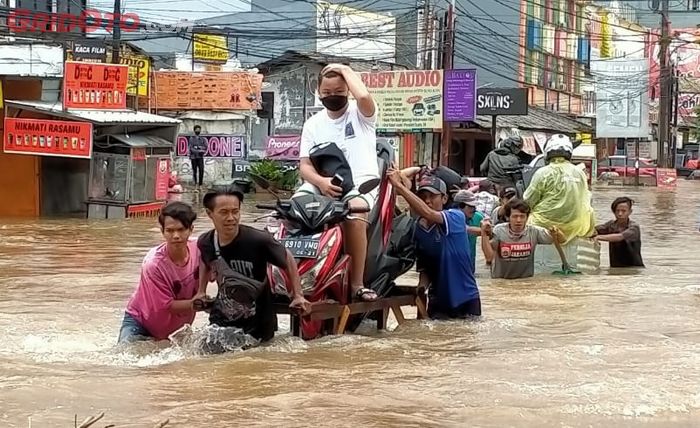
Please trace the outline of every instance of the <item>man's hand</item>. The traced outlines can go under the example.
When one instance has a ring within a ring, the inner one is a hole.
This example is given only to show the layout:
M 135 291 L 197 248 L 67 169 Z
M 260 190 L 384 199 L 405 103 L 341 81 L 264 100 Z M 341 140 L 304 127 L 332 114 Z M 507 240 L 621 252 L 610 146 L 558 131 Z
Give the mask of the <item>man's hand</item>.
M 482 219 L 480 226 L 482 235 L 491 235 L 493 226 L 490 220 L 490 219 L 484 219 L 483 221 Z
M 328 65 L 323 69 L 321 74 L 324 75 L 327 73 L 332 71 L 340 74 L 343 75 L 345 71 L 346 71 L 350 68 L 349 67 L 345 65 L 336 63 L 333 63 Z
M 331 183 L 332 178 L 327 177 L 323 177 L 320 181 L 318 187 L 321 193 L 326 196 L 333 198 L 339 198 L 342 194 L 342 188 L 336 186 Z
M 392 166 L 387 172 L 387 176 L 391 184 L 397 187 L 402 186 L 406 187 L 405 186 L 402 175 L 400 170 L 394 169 Z
M 303 295 L 295 296 L 289 306 L 291 308 L 295 308 L 300 310 L 303 315 L 308 315 L 311 310 L 311 303 L 307 301 Z
M 564 241 L 564 236 L 562 231 L 556 226 L 552 226 L 548 229 L 553 239 L 560 243 Z

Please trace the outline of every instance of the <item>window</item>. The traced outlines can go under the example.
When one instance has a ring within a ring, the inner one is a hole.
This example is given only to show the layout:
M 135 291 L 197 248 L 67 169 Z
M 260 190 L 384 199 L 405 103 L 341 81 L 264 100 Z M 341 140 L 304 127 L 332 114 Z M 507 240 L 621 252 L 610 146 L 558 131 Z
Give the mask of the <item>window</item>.
M 534 4 L 535 0 L 528 0 L 527 3 L 527 8 L 526 12 L 527 18 L 533 18 L 534 16 Z
M 577 10 L 576 4 L 574 0 L 565 0 L 567 3 L 567 15 L 566 20 L 567 24 L 567 28 L 572 29 L 575 27 L 577 15 L 576 12 L 576 8 Z

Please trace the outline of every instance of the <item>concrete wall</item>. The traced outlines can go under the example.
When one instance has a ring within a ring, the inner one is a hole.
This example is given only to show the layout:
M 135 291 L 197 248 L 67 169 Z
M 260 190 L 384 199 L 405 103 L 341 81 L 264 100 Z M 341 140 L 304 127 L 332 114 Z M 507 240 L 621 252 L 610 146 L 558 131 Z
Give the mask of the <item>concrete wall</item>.
M 217 134 L 246 135 L 246 130 L 245 121 L 241 120 L 222 120 L 214 121 L 187 119 L 183 119 L 177 134 L 191 134 L 195 124 L 202 126 L 202 134 Z M 218 181 L 231 181 L 231 177 L 233 169 L 233 160 L 229 159 L 211 159 L 205 158 L 205 162 L 204 185 L 210 185 Z M 183 157 L 175 157 L 173 165 L 173 170 L 177 172 L 181 183 L 190 184 L 193 182 L 192 177 L 192 170 L 189 158 Z

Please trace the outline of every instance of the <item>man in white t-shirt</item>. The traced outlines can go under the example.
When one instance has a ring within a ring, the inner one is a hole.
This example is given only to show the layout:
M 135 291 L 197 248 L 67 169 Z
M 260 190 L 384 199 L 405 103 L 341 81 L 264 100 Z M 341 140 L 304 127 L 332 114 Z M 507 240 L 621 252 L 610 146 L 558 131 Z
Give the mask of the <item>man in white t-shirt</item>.
M 362 183 L 379 177 L 376 149 L 376 128 L 377 108 L 375 102 L 360 78 L 350 67 L 339 64 L 330 64 L 321 71 L 318 80 L 318 94 L 325 108 L 306 121 L 303 128 L 300 149 L 300 173 L 305 182 L 296 193 L 315 193 L 337 198 L 343 193 L 341 188 L 330 183 L 332 178 L 320 176 L 309 158 L 312 148 L 332 141 L 342 150 L 351 168 L 354 188 L 342 197 L 354 208 L 367 207 L 372 208 L 375 203 L 378 189 L 362 196 L 357 189 Z M 346 250 L 350 257 L 350 283 L 353 295 L 357 300 L 372 301 L 377 299 L 377 293 L 364 287 L 364 270 L 367 254 L 367 223 L 361 220 L 347 220 L 344 224 L 344 236 L 346 240 Z M 354 97 L 354 101 L 347 100 L 350 93 Z

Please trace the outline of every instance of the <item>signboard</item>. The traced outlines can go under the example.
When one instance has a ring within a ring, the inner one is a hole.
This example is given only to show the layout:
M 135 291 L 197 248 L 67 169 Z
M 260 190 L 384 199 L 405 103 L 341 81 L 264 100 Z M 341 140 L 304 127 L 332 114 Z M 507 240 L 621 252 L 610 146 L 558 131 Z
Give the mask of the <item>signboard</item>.
M 266 139 L 266 146 L 265 157 L 268 158 L 278 160 L 298 160 L 300 151 L 300 142 L 301 138 L 298 134 L 293 136 L 268 136 Z
M 677 185 L 677 174 L 675 168 L 657 168 L 656 172 L 657 184 L 658 187 L 668 189 L 675 189 Z
M 515 116 L 528 114 L 528 89 L 524 88 L 480 88 L 477 92 L 477 114 L 482 115 L 502 115 Z
M 128 66 L 128 81 L 126 90 L 128 95 L 133 96 L 142 96 L 147 97 L 149 89 L 150 60 L 147 56 L 122 52 L 120 55 L 120 64 Z
M 105 63 L 107 59 L 107 48 L 105 43 L 100 40 L 93 40 L 86 39 L 79 41 L 74 41 L 72 52 L 73 57 L 76 61 L 87 62 Z
M 226 35 L 202 34 L 194 34 L 193 45 L 193 57 L 194 61 L 220 63 L 225 63 L 229 60 L 228 40 Z
M 262 75 L 246 72 L 204 72 L 158 71 L 153 73 L 154 77 L 152 87 L 153 94 L 152 101 L 157 109 L 198 110 L 224 109 L 231 110 L 257 110 L 261 99 Z
M 450 122 L 474 121 L 476 116 L 476 92 L 477 73 L 475 69 L 461 70 L 450 69 L 444 71 L 444 120 Z
M 207 146 L 205 157 L 210 158 L 224 158 L 241 159 L 245 158 L 246 147 L 244 137 L 236 135 L 229 135 L 213 134 L 211 135 L 199 135 L 205 139 Z M 188 139 L 191 135 L 179 135 L 177 139 L 176 150 L 176 156 L 181 157 L 189 157 Z
M 5 153 L 81 158 L 91 159 L 92 147 L 92 124 L 81 122 L 10 118 L 6 117 L 4 121 L 4 132 L 3 149 Z
M 592 73 L 596 81 L 596 138 L 647 138 L 650 132 L 649 127 L 648 71 L 648 60 L 616 59 L 595 61 L 591 63 Z
M 155 184 L 155 196 L 156 200 L 166 200 L 168 196 L 169 183 L 170 173 L 170 159 L 165 157 L 161 158 L 158 158 L 158 166 L 156 171 Z
M 63 86 L 63 104 L 65 108 L 82 109 L 99 109 L 103 110 L 116 109 L 126 109 L 126 90 L 128 78 L 128 67 L 123 65 L 97 64 L 74 62 L 66 62 Z
M 382 130 L 403 131 L 426 130 L 437 130 L 442 129 L 443 70 L 410 70 L 407 71 L 367 72 L 359 74 L 362 80 L 372 94 L 378 107 L 378 119 L 377 128 Z

